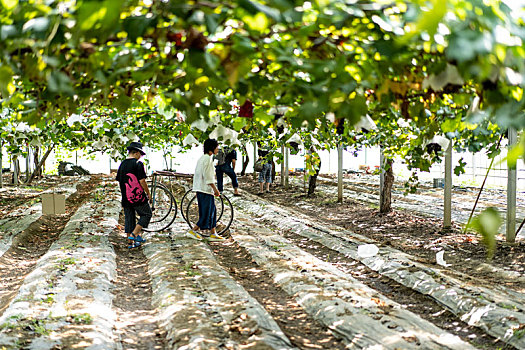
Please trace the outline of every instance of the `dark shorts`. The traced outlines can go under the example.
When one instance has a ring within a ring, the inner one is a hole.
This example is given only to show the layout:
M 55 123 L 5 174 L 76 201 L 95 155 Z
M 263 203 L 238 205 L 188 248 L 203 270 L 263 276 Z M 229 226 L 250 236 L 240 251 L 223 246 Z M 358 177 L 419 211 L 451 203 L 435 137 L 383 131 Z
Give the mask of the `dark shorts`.
M 149 224 L 152 217 L 152 211 L 149 203 L 144 203 L 144 204 L 132 207 L 124 207 L 125 221 L 125 233 L 132 233 L 135 228 L 137 224 L 143 227 L 143 228 L 147 228 Z M 137 214 L 139 217 L 138 223 L 136 218 Z

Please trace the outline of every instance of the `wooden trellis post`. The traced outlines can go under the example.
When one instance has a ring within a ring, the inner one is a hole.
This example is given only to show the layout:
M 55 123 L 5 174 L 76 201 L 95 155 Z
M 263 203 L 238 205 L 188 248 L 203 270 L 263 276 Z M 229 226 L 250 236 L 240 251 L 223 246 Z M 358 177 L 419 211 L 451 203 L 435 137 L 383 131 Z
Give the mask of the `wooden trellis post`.
M 341 144 L 338 144 L 337 148 L 338 154 L 338 203 L 342 203 L 343 201 L 343 148 Z
M 509 243 L 515 243 L 516 226 L 516 203 L 517 181 L 517 174 L 516 167 L 512 168 L 511 167 L 507 159 L 508 176 L 507 181 L 507 204 L 506 227 L 506 241 Z M 508 130 L 508 148 L 509 150 L 516 144 L 517 140 L 517 133 L 516 129 L 510 128 Z
M 452 197 L 452 154 L 452 141 L 451 139 L 445 154 L 445 172 L 444 176 L 445 180 L 444 193 L 444 205 L 443 224 L 443 228 L 447 230 L 451 229 L 451 225 Z

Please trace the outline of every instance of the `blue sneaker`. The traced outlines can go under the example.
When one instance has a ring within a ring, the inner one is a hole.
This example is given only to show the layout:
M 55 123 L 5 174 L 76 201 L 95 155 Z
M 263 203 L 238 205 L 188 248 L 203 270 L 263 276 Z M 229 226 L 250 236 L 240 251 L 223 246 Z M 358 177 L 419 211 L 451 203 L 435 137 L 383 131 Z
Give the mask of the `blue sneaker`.
M 128 241 L 128 247 L 126 248 L 130 249 L 135 248 L 136 242 L 136 237 L 134 236 L 130 233 L 128 237 L 126 238 L 130 241 Z
M 139 235 L 135 238 L 136 243 L 137 242 L 140 243 L 144 243 L 147 241 Z

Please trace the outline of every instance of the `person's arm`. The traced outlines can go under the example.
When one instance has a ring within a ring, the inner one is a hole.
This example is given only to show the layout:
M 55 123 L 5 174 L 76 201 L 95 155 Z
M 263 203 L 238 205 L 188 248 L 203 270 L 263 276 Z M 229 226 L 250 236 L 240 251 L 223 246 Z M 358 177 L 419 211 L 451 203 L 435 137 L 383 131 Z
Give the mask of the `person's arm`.
M 220 196 L 220 193 L 217 188 L 215 184 L 214 183 L 210 183 L 212 184 L 208 184 L 211 186 L 214 193 L 214 196 Z
M 140 180 L 139 181 L 139 182 L 144 190 L 148 198 L 149 201 L 151 198 L 150 192 L 145 178 Z
M 233 171 L 235 169 L 236 161 L 236 159 L 232 159 L 232 165 Z
M 137 176 L 139 180 L 138 180 L 147 196 L 148 200 L 152 199 L 151 198 L 150 192 L 146 181 L 146 177 L 147 177 L 144 165 L 142 162 L 137 162 L 138 168 L 138 172 Z

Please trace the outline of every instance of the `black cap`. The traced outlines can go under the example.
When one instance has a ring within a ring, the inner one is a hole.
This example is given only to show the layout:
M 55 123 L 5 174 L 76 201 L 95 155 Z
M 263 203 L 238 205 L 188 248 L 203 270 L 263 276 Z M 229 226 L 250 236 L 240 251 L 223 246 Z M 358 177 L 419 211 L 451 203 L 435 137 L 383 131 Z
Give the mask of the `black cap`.
M 133 150 L 139 151 L 142 154 L 140 155 L 145 155 L 145 153 L 142 148 L 143 146 L 141 142 L 131 142 L 129 146 L 127 148 L 128 151 Z

